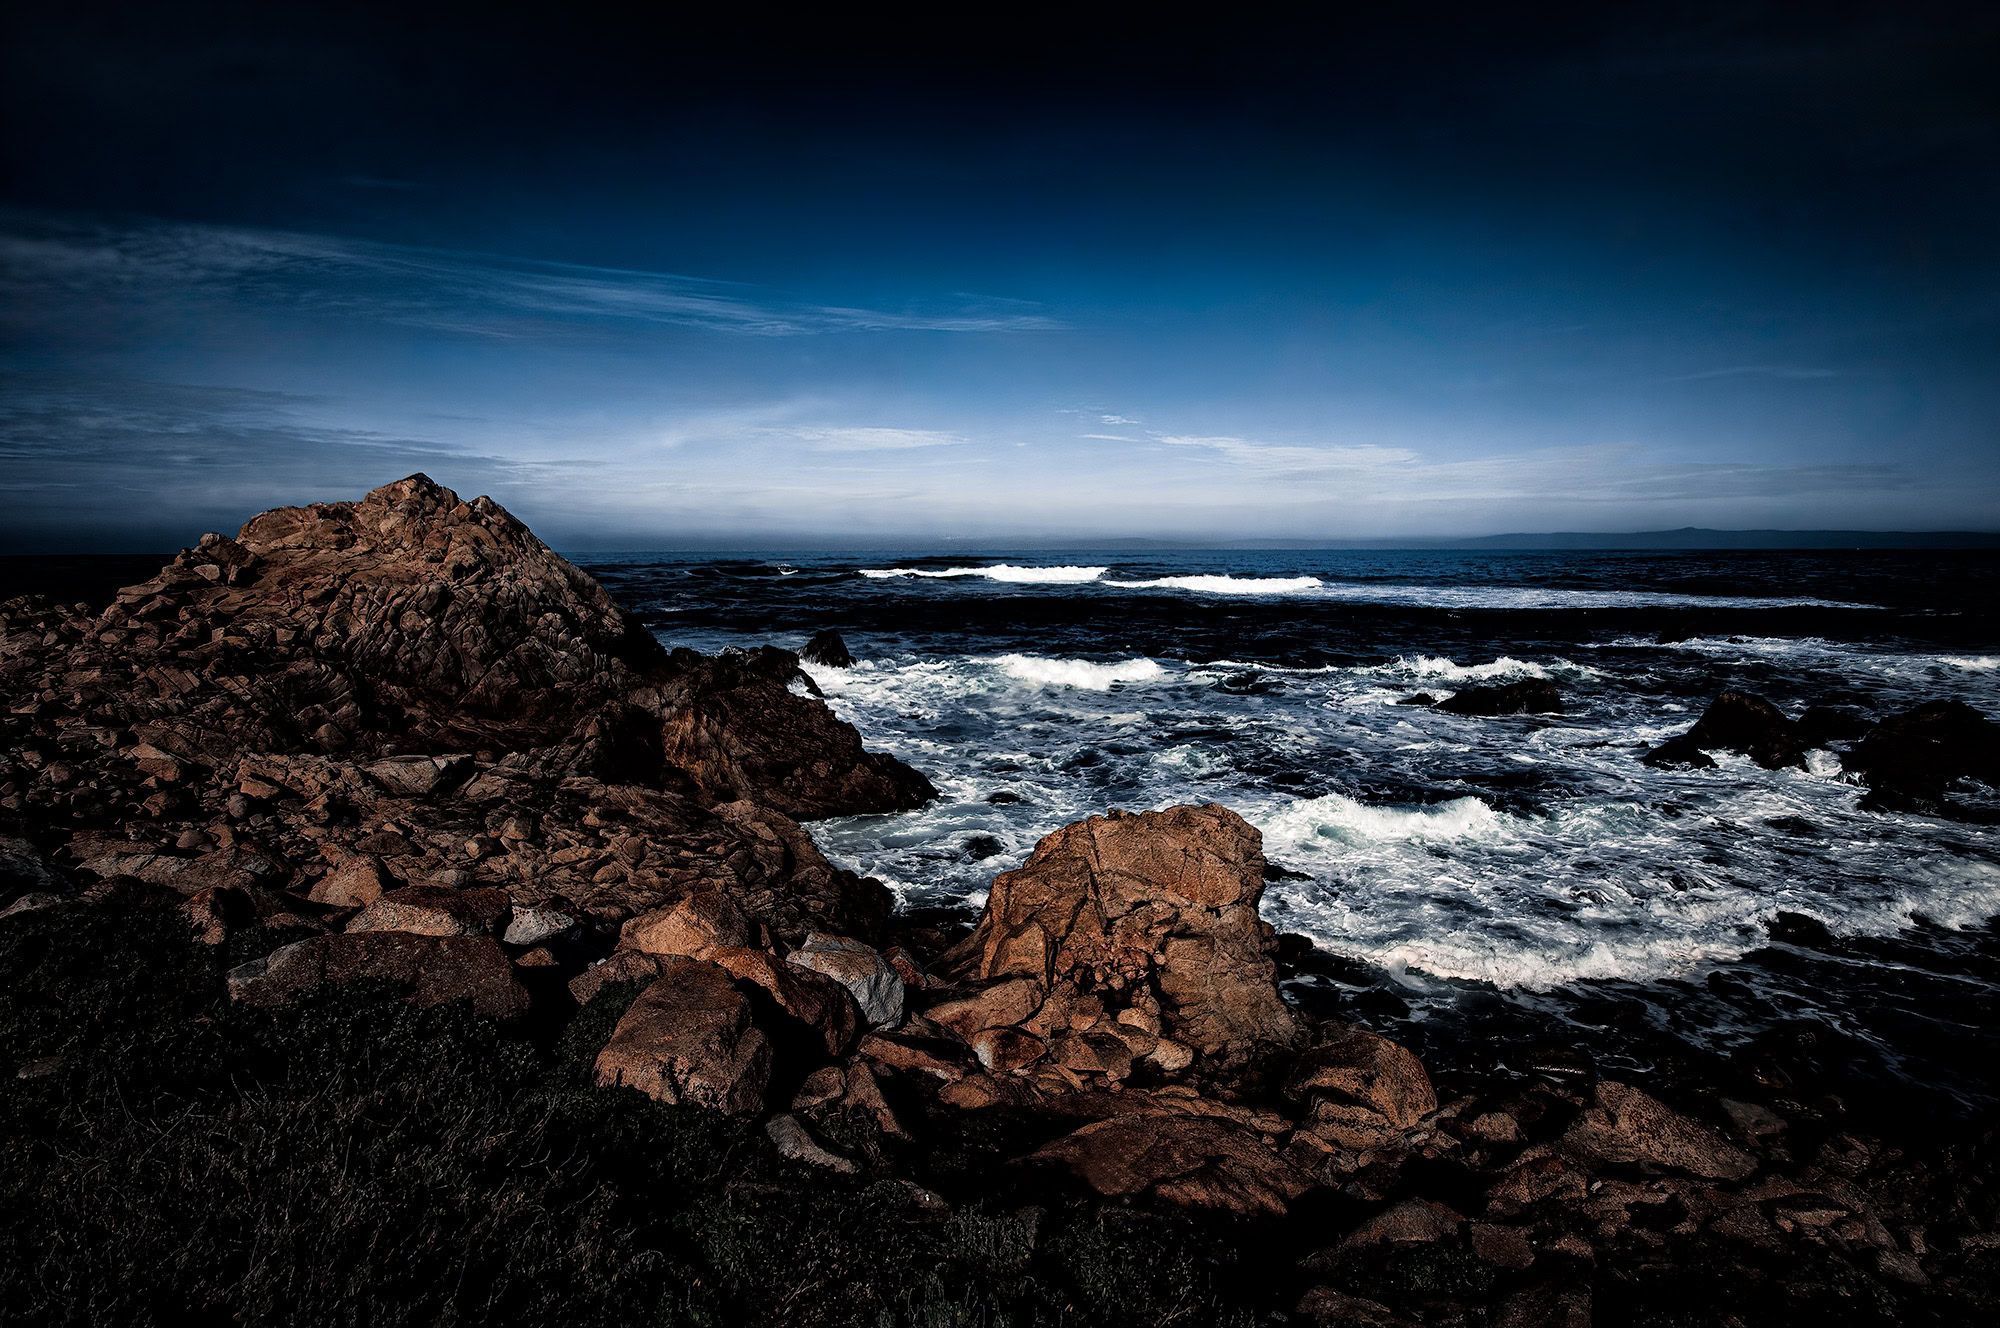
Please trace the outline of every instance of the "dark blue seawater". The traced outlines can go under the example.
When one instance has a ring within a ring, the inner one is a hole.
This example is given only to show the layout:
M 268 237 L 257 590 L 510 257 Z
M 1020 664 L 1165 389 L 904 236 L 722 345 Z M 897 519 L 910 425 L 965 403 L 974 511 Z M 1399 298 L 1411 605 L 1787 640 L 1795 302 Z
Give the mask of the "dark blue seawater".
M 858 661 L 853 670 L 812 669 L 830 704 L 866 737 L 932 775 L 944 797 L 917 813 L 820 823 L 813 832 L 834 859 L 889 883 L 908 907 L 977 906 L 993 874 L 1019 864 L 1047 832 L 1095 811 L 1221 802 L 1260 826 L 1275 865 L 1264 913 L 1280 929 L 1308 934 L 1332 959 L 1294 984 L 1295 997 L 1392 1030 L 1436 1060 L 1478 1060 L 1491 1032 L 1554 1026 L 1609 1068 L 1650 1069 L 1679 1055 L 1740 1056 L 1776 1037 L 1821 1047 L 1845 1092 L 1894 1082 L 1951 1111 L 1990 1106 L 2000 1045 L 2000 833 L 1985 825 L 1862 812 L 1834 751 L 1814 752 L 1806 770 L 1767 771 L 1725 755 L 1716 771 L 1655 772 L 1639 756 L 1690 725 L 1718 690 L 1745 687 L 1796 713 L 1809 704 L 1850 705 L 1875 718 L 1939 697 L 2000 713 L 2000 556 L 1990 552 L 1575 553 L 1285 551 L 970 556 L 921 552 L 581 555 L 580 560 L 667 643 L 706 650 L 771 643 L 795 649 L 820 628 L 840 629 Z M 1562 689 L 1565 715 L 1480 720 L 1395 704 L 1410 694 L 1540 677 Z M 1992 792 L 1970 788 L 1967 805 L 1995 810 Z

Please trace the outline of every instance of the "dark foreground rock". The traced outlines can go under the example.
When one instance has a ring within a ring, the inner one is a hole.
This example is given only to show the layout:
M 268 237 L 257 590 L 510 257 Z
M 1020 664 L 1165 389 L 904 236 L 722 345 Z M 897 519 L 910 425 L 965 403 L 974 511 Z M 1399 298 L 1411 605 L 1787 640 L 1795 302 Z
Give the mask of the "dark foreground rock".
M 1449 713 L 1471 716 L 1501 716 L 1538 713 L 1559 714 L 1563 712 L 1562 698 L 1554 684 L 1542 679 L 1528 679 L 1509 684 L 1466 688 L 1436 704 L 1436 709 Z

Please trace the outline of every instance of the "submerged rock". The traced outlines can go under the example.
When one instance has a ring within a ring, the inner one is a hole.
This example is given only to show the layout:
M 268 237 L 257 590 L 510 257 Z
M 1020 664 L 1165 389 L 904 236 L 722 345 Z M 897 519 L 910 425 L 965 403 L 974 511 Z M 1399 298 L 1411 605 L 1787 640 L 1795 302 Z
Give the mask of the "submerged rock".
M 1963 812 L 1948 796 L 1949 785 L 1964 777 L 2000 788 L 2000 726 L 1972 707 L 1956 701 L 1933 701 L 1886 719 L 1869 730 L 1845 757 L 1844 767 L 1860 775 L 1870 790 L 1862 805 L 1871 810 L 1900 811 L 1949 816 Z
M 1510 684 L 1467 688 L 1436 704 L 1436 709 L 1449 713 L 1470 716 L 1500 716 L 1536 713 L 1561 714 L 1564 708 L 1561 696 L 1554 684 L 1542 679 L 1527 679 Z
M 1713 750 L 1725 750 L 1747 755 L 1768 770 L 1803 765 L 1808 744 L 1800 730 L 1774 704 L 1754 694 L 1731 690 L 1720 693 L 1689 732 L 1656 748 L 1644 758 L 1646 764 L 1658 767 L 1712 768 L 1715 763 L 1706 753 Z
M 830 629 L 821 631 L 812 637 L 800 653 L 802 661 L 828 667 L 845 669 L 853 667 L 855 661 L 839 633 Z

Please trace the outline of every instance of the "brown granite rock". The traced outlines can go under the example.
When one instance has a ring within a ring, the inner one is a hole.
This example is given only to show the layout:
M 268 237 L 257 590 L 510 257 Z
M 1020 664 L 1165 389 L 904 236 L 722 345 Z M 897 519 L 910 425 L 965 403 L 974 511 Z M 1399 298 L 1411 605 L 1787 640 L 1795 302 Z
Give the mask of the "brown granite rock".
M 1047 1144 L 1031 1156 L 1037 1160 L 1061 1164 L 1105 1196 L 1124 1198 L 1149 1194 L 1176 1204 L 1251 1214 L 1283 1215 L 1289 1202 L 1310 1186 L 1307 1178 L 1264 1143 L 1259 1134 L 1229 1119 L 1199 1115 L 1132 1114 L 1101 1120 Z
M 740 980 L 753 983 L 767 991 L 780 1008 L 814 1030 L 820 1036 L 829 1054 L 841 1055 L 853 1045 L 861 1025 L 860 1013 L 846 989 L 830 978 L 783 962 L 766 950 L 750 947 L 716 947 L 701 956 L 721 967 Z
M 511 905 L 506 892 L 495 889 L 461 889 L 432 885 L 418 885 L 390 891 L 372 901 L 346 925 L 347 933 L 381 932 L 403 932 L 434 936 L 478 936 L 495 934 L 505 927 Z
M 1026 981 L 1043 994 L 1039 1011 L 1025 1022 L 1032 1033 L 1079 1032 L 1131 1008 L 1157 1009 L 1161 1032 L 1199 1055 L 1204 1069 L 1235 1069 L 1298 1038 L 1297 1020 L 1279 997 L 1258 911 L 1265 867 L 1259 832 L 1227 809 L 1214 805 L 1135 814 L 1116 812 L 1075 823 L 1044 838 L 1024 867 L 996 878 L 977 931 L 946 959 L 974 979 Z M 1004 996 L 989 990 L 974 1000 L 993 1003 L 993 1012 L 963 1006 L 944 1012 L 960 1026 L 1013 1012 L 1023 989 L 1010 987 Z
M 1676 1113 L 1637 1089 L 1611 1080 L 1598 1084 L 1593 1104 L 1577 1117 L 1563 1137 L 1563 1147 L 1576 1156 L 1599 1163 L 1642 1164 L 1675 1170 L 1712 1180 L 1741 1180 L 1756 1169 L 1755 1160 L 1704 1126 Z
M 690 895 L 669 908 L 658 910 L 627 920 L 622 928 L 618 947 L 663 956 L 674 955 L 706 959 L 717 948 L 751 946 L 756 939 L 751 925 L 728 896 L 717 890 L 703 890 Z
M 1287 1097 L 1296 1100 L 1324 1097 L 1369 1108 L 1398 1129 L 1409 1128 L 1438 1107 L 1428 1074 L 1416 1056 L 1385 1038 L 1354 1026 L 1326 1025 L 1317 1032 L 1315 1045 L 1301 1055 L 1287 1075 L 1284 1088 Z
M 341 984 L 368 979 L 384 980 L 407 987 L 414 1004 L 428 1005 L 467 1000 L 481 1014 L 501 1019 L 525 1013 L 529 999 L 503 949 L 489 937 L 437 936 L 385 931 L 315 937 L 282 948 L 269 956 L 231 970 L 227 978 L 231 997 L 251 1005 L 277 1005 L 323 983 Z
M 761 1112 L 771 1064 L 771 1045 L 752 1024 L 752 1005 L 726 970 L 712 963 L 679 957 L 662 957 L 660 975 L 634 1002 L 595 1061 L 595 1075 L 600 1084 L 624 1084 L 668 1104 L 689 1103 L 737 1114 Z

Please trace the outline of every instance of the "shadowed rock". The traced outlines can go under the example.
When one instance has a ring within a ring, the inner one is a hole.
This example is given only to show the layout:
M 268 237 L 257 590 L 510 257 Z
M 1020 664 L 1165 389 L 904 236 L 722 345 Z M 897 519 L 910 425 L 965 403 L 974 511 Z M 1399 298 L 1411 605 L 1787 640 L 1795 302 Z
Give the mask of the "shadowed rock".
M 1249 1215 L 1283 1215 L 1289 1202 L 1309 1187 L 1307 1178 L 1263 1143 L 1258 1133 L 1233 1121 L 1209 1116 L 1132 1114 L 1095 1122 L 1048 1144 L 1031 1156 L 1036 1160 L 1061 1164 L 1101 1194 L 1113 1197 L 1153 1196 L 1180 1205 L 1218 1209 Z
M 1463 689 L 1436 705 L 1436 709 L 1449 713 L 1470 716 L 1500 716 L 1536 713 L 1563 714 L 1563 703 L 1559 692 L 1552 683 L 1541 679 L 1526 679 L 1515 683 L 1493 686 L 1480 686 Z
M 824 630 L 813 636 L 801 652 L 801 659 L 805 662 L 836 668 L 851 668 L 855 661 L 838 631 Z
M 1726 750 L 1747 755 L 1768 770 L 1803 765 L 1807 743 L 1797 727 L 1771 703 L 1753 694 L 1731 690 L 1720 693 L 1689 732 L 1656 748 L 1644 758 L 1646 764 L 1661 767 L 1713 768 L 1715 762 L 1706 754 L 1713 750 Z
M 1861 775 L 1870 790 L 1862 805 L 1872 810 L 1901 811 L 1950 816 L 1963 811 L 1946 796 L 1952 782 L 1966 777 L 2000 787 L 2000 727 L 1974 708 L 1957 701 L 1933 701 L 1885 720 L 1867 732 L 1845 758 L 1844 767 Z
M 281 948 L 269 956 L 230 970 L 227 981 L 232 998 L 254 1005 L 277 1005 L 324 983 L 342 984 L 365 980 L 384 980 L 406 988 L 414 1004 L 429 1005 L 466 1000 L 481 1014 L 501 1019 L 525 1013 L 529 1000 L 500 944 L 488 937 L 435 936 L 385 931 L 315 937 Z

